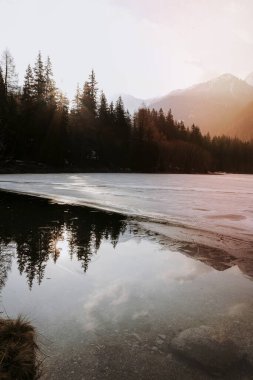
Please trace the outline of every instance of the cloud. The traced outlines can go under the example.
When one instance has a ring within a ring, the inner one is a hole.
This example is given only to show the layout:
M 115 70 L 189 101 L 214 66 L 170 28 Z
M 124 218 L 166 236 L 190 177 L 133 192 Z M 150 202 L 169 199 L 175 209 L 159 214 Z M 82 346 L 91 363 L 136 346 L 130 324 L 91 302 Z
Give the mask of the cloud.
M 179 268 L 175 268 L 171 267 L 165 270 L 162 274 L 162 278 L 167 282 L 178 282 L 182 284 L 186 282 L 191 282 L 195 280 L 197 278 L 212 271 L 212 268 L 211 268 L 204 264 L 198 261 L 188 259 L 190 260 L 184 261 L 184 263 Z
M 100 324 L 101 320 L 107 319 L 108 321 L 117 319 L 122 313 L 121 305 L 127 303 L 129 298 L 129 293 L 124 284 L 120 281 L 116 281 L 108 286 L 91 293 L 88 299 L 83 308 L 84 312 L 84 329 L 88 331 L 97 328 Z

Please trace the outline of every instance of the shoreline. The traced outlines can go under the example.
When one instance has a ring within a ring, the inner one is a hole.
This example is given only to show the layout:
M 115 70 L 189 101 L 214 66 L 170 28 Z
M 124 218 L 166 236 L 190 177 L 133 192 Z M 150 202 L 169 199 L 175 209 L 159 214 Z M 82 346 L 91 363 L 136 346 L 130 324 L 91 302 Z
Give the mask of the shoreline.
M 223 232 L 211 231 L 213 230 L 203 229 L 189 225 L 185 225 L 175 222 L 148 215 L 142 215 L 131 213 L 119 208 L 107 206 L 70 197 L 51 194 L 40 193 L 9 189 L 0 188 L 0 192 L 14 194 L 14 195 L 46 200 L 53 203 L 69 205 L 75 207 L 81 207 L 93 209 L 107 213 L 115 213 L 126 217 L 130 225 L 137 226 L 141 230 L 148 234 L 150 233 L 157 237 L 157 240 L 168 247 L 180 247 L 181 250 L 184 247 L 191 250 L 197 247 L 204 247 L 223 252 L 232 256 L 236 260 L 252 259 L 253 249 L 252 250 L 253 237 L 249 234 L 242 234 L 242 237 L 229 235 Z
M 129 169 L 112 168 L 102 167 L 97 168 L 92 166 L 87 168 L 83 168 L 75 166 L 69 166 L 53 167 L 41 162 L 28 162 L 20 160 L 4 160 L 2 163 L 0 160 L 0 174 L 72 174 L 76 173 L 81 174 L 81 173 L 94 174 L 100 173 L 107 174 L 105 173 L 111 174 L 115 173 L 124 174 L 186 174 L 214 175 L 235 174 L 247 174 L 252 175 L 252 172 L 232 172 L 230 173 L 218 171 L 197 171 L 193 169 L 189 171 L 181 171 L 176 168 L 169 171 L 157 171 L 153 172 L 147 171 L 146 172 L 140 171 L 132 171 Z

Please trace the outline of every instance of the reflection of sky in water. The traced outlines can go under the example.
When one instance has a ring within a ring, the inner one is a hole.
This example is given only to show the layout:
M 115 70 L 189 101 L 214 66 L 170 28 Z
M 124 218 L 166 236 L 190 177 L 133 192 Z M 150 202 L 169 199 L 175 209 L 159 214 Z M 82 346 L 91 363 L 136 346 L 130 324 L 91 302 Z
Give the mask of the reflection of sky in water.
M 172 247 L 155 235 L 146 235 L 144 230 L 122 216 L 84 208 L 53 204 L 46 201 L 20 196 L 2 194 L 0 201 L 0 277 L 1 283 L 0 312 L 14 318 L 20 313 L 28 317 L 41 333 L 40 337 L 46 340 L 46 348 L 57 347 L 58 360 L 51 353 L 50 360 L 54 369 L 54 360 L 62 361 L 61 357 L 69 350 L 76 352 L 83 350 L 82 356 L 89 354 L 93 346 L 111 347 L 117 341 L 120 349 L 124 346 L 132 348 L 133 340 L 137 341 L 147 355 L 160 333 L 170 339 L 185 329 L 202 325 L 215 326 L 221 333 L 231 337 L 244 346 L 249 345 L 253 330 L 252 278 L 251 261 L 234 262 L 235 258 L 223 252 L 195 245 L 181 246 L 177 244 Z
M 96 210 L 52 203 L 45 200 L 2 193 L 0 199 L 0 311 L 12 318 L 21 313 L 29 318 L 41 334 L 40 339 L 45 340 L 45 351 L 51 350 L 48 361 L 50 369 L 49 380 L 56 367 L 56 379 L 79 378 L 71 374 L 74 358 L 78 354 L 84 368 L 81 373 L 101 362 L 102 368 L 121 352 L 124 364 L 129 355 L 144 361 L 135 366 L 149 370 L 147 362 L 153 363 L 152 348 L 155 344 L 158 355 L 168 355 L 169 342 L 183 330 L 204 325 L 213 326 L 218 335 L 231 338 L 251 355 L 253 328 L 253 309 L 252 294 L 253 262 L 251 257 L 238 259 L 226 252 L 196 244 L 187 244 L 149 233 L 134 222 L 118 214 L 100 212 Z M 160 347 L 157 342 L 161 334 L 166 337 L 166 342 Z M 178 379 L 198 379 L 193 372 L 187 377 L 179 375 Z M 158 357 L 155 368 L 160 368 L 166 356 L 162 356 L 162 363 Z M 57 373 L 57 363 L 68 365 Z M 118 367 L 121 374 L 121 361 L 113 367 Z M 179 361 L 177 369 L 181 370 L 183 364 Z M 88 356 L 87 363 L 82 360 Z
M 20 276 L 14 261 L 5 289 L 2 293 L 2 303 L 8 315 L 25 314 L 39 326 L 49 325 L 49 330 L 54 329 L 55 324 L 73 323 L 78 324 L 80 331 L 92 331 L 126 327 L 138 325 L 142 321 L 155 325 L 158 321 L 169 322 L 174 326 L 184 322 L 188 319 L 197 324 L 204 320 L 212 320 L 220 312 L 232 317 L 248 307 L 249 299 L 253 287 L 251 282 L 242 276 L 237 268 L 232 268 L 224 272 L 218 272 L 205 264 L 187 257 L 177 252 L 161 249 L 157 243 L 145 239 L 139 240 L 133 238 L 125 242 L 120 241 L 115 249 L 108 241 L 103 241 L 97 253 L 92 256 L 87 272 L 83 272 L 79 262 L 74 257 L 71 261 L 69 253 L 68 232 L 64 231 L 63 236 L 56 244 L 60 252 L 57 262 L 53 263 L 52 258 L 48 261 L 44 278 L 40 286 L 35 282 L 30 292 L 25 276 Z
M 1 290 L 0 311 L 13 318 L 21 313 L 29 318 L 45 339 L 47 350 L 56 347 L 57 355 L 50 353 L 51 369 L 55 367 L 54 360 L 62 362 L 62 355 L 68 358 L 70 350 L 74 355 L 81 351 L 81 358 L 90 355 L 95 362 L 98 354 L 92 351 L 93 347 L 105 347 L 105 360 L 115 356 L 109 349 L 118 343 L 116 351 L 136 348 L 137 341 L 146 358 L 150 355 L 150 350 L 160 335 L 166 336 L 167 342 L 163 347 L 168 350 L 168 341 L 184 329 L 203 325 L 214 326 L 222 335 L 232 337 L 240 346 L 247 346 L 253 330 L 252 277 L 251 259 L 238 262 L 229 254 L 199 245 L 169 245 L 169 241 L 152 234 L 148 235 L 134 223 L 119 215 L 84 208 L 53 204 L 46 201 L 19 196 L 2 194 L 0 201 L 0 286 Z

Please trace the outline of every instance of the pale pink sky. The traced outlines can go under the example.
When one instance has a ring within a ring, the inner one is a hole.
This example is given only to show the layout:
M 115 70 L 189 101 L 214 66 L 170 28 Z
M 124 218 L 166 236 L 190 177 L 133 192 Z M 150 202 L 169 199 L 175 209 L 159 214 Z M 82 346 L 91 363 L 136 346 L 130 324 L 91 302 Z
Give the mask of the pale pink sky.
M 229 72 L 243 78 L 253 70 L 253 0 L 247 0 L 0 0 L 1 21 L 0 26 L 0 52 L 8 47 L 15 59 L 21 83 L 24 71 L 28 63 L 33 63 L 39 49 L 45 57 L 49 54 L 52 58 L 56 80 L 59 87 L 72 96 L 77 82 L 84 83 L 91 69 L 94 68 L 100 85 L 108 94 L 129 93 L 138 97 L 146 98 L 166 94 L 172 89 L 185 87 L 223 73 Z

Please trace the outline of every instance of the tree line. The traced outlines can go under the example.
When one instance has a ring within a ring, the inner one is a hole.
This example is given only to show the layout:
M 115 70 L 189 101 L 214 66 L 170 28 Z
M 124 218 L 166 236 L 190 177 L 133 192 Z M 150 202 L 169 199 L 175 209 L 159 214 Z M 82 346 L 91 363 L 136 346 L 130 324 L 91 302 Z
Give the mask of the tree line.
M 236 138 L 221 136 L 212 137 L 202 134 L 198 126 L 185 126 L 183 122 L 174 120 L 172 112 L 164 113 L 162 109 L 158 111 L 142 107 L 132 115 L 126 110 L 120 96 L 115 103 L 109 103 L 103 91 L 99 91 L 94 70 L 82 87 L 78 86 L 72 104 L 56 86 L 53 74 L 51 61 L 49 57 L 44 62 L 40 52 L 33 66 L 28 65 L 22 86 L 18 85 L 14 62 L 10 53 L 6 50 L 3 54 L 0 67 L 0 163 L 3 167 L 7 162 L 20 160 L 26 162 L 42 163 L 55 170 L 76 171 L 100 171 L 182 173 L 205 173 L 211 171 L 223 171 L 241 173 L 253 173 L 253 141 L 243 142 Z

